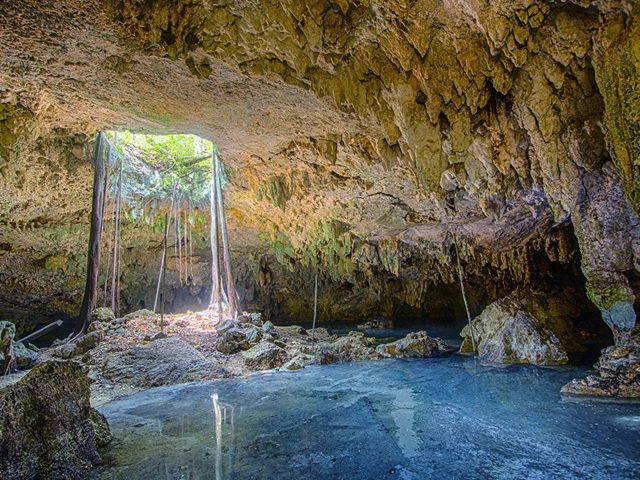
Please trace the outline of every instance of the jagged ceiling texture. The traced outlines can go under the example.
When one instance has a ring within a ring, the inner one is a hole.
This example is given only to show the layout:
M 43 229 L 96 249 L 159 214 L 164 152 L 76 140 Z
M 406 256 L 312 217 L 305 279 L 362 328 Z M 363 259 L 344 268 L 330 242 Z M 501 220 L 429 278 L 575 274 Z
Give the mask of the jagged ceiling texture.
M 529 281 L 535 252 L 543 252 L 551 261 L 570 262 L 575 259 L 556 230 L 568 225 L 575 234 L 589 297 L 616 329 L 634 321 L 634 292 L 627 275 L 640 270 L 640 238 L 637 214 L 640 203 L 638 128 L 640 101 L 639 7 L 635 1 L 448 0 L 274 1 L 141 0 L 19 1 L 0 5 L 0 178 L 3 194 L 0 204 L 1 281 L 14 293 L 22 277 L 15 272 L 33 271 L 34 265 L 82 255 L 81 231 L 86 230 L 91 169 L 86 160 L 87 140 L 97 129 L 130 129 L 158 133 L 191 132 L 218 142 L 233 179 L 228 195 L 234 243 L 239 251 L 268 246 L 282 264 L 302 260 L 305 265 L 319 264 L 335 281 L 364 282 L 363 271 L 406 278 L 412 283 L 404 293 L 409 303 L 420 303 L 429 283 L 453 282 L 451 247 L 455 233 L 472 277 L 499 270 L 515 281 Z M 81 256 L 58 277 L 47 267 L 33 276 L 32 292 L 49 293 L 48 303 L 75 304 L 77 297 L 62 298 L 59 290 L 72 289 L 82 267 Z M 423 262 L 412 270 L 413 257 Z

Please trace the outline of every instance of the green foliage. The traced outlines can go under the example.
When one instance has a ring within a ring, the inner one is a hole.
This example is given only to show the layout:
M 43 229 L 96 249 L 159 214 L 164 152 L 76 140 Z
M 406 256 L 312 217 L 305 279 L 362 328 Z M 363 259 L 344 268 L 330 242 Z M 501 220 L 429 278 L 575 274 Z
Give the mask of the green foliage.
M 143 135 L 125 132 L 108 132 L 106 136 L 109 142 L 110 194 L 114 196 L 118 189 L 117 180 L 120 165 L 123 173 L 122 192 L 128 218 L 132 221 L 140 221 L 144 219 L 154 227 L 161 228 L 156 220 L 157 214 L 167 212 L 170 208 L 172 200 L 176 201 L 182 210 L 189 207 L 196 209 L 208 206 L 211 176 L 211 153 L 215 145 L 209 141 L 193 135 Z
M 293 260 L 305 266 L 316 268 L 321 267 L 333 280 L 345 280 L 353 277 L 355 269 L 351 255 L 353 248 L 353 238 L 348 226 L 336 220 L 330 218 L 321 220 L 305 233 L 306 242 L 299 248 L 294 247 L 288 236 L 283 232 L 276 230 L 268 232 L 261 232 L 258 237 L 260 241 L 268 245 L 271 253 L 280 264 L 294 268 L 296 264 Z

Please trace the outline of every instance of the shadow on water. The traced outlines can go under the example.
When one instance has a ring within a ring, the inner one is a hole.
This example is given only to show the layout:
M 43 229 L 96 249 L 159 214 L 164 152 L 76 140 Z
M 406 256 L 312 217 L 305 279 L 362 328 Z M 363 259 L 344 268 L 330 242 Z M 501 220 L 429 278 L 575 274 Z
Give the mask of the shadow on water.
M 558 389 L 570 379 L 588 372 L 578 367 L 540 368 L 529 366 L 485 367 L 472 358 L 456 356 L 446 358 L 409 361 L 394 360 L 314 367 L 297 372 L 259 374 L 251 378 L 152 389 L 105 405 L 101 409 L 110 422 L 116 441 L 102 453 L 107 463 L 94 473 L 93 479 L 307 479 L 460 478 L 465 479 L 640 478 L 640 408 L 638 404 L 601 403 L 563 398 Z

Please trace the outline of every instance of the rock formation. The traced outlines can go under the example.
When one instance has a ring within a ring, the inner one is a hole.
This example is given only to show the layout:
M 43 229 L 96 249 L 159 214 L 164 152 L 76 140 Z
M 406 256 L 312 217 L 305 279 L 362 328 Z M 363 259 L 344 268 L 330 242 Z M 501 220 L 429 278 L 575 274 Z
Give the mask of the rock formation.
M 473 344 L 475 340 L 478 355 L 482 360 L 498 363 L 529 363 L 543 365 L 556 365 L 569 363 L 569 353 L 585 350 L 578 340 L 578 333 L 574 330 L 573 321 L 582 314 L 580 304 L 576 301 L 573 291 L 544 291 L 528 289 L 517 289 L 509 295 L 490 304 L 484 311 L 462 330 L 461 335 L 464 339 L 460 352 L 473 352 Z
M 636 398 L 640 397 L 640 329 L 636 326 L 629 337 L 620 344 L 604 349 L 600 358 L 594 367 L 598 372 L 594 375 L 590 375 L 585 379 L 575 379 L 562 388 L 562 392 L 567 394 L 597 396 Z
M 454 243 L 458 246 L 474 312 L 521 286 L 541 281 L 579 284 L 621 343 L 635 323 L 636 280 L 640 266 L 638 147 L 637 143 L 639 10 L 632 0 L 472 0 L 265 2 L 242 1 L 214 3 L 197 0 L 136 0 L 44 1 L 24 0 L 0 5 L 0 235 L 0 311 L 17 321 L 19 331 L 28 330 L 45 315 L 76 314 L 81 299 L 92 170 L 87 158 L 91 136 L 99 129 L 126 129 L 157 133 L 193 132 L 217 142 L 232 183 L 227 191 L 231 240 L 244 307 L 262 308 L 276 316 L 309 316 L 313 273 L 320 271 L 320 318 L 356 318 L 399 315 L 460 316 L 460 303 L 441 299 L 456 283 Z M 124 303 L 131 309 L 149 304 L 161 243 L 160 234 L 130 223 L 122 236 L 129 249 L 123 268 Z M 167 280 L 174 286 L 168 300 L 176 309 L 206 297 L 206 274 L 190 287 L 178 288 L 171 260 Z M 196 268 L 207 273 L 205 237 L 201 236 Z
M 108 443 L 110 439 L 109 429 L 103 416 L 89 406 L 89 380 L 80 366 L 72 362 L 48 362 L 36 367 L 15 384 L 0 389 L 0 478 L 21 480 L 35 478 L 60 479 L 83 479 L 93 465 L 102 463 L 95 447 Z

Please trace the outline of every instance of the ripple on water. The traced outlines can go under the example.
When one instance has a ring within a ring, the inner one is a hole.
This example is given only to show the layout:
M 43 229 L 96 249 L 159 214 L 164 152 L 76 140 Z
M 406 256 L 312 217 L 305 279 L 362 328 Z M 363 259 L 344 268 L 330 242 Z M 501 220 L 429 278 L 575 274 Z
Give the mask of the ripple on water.
M 100 409 L 109 419 L 116 441 L 103 453 L 107 464 L 94 472 L 94 479 L 285 479 L 480 478 L 495 479 L 602 478 L 621 479 L 640 478 L 640 405 L 564 399 L 558 392 L 563 384 L 586 371 L 574 368 L 540 368 L 528 366 L 492 367 L 478 365 L 473 358 L 451 357 L 417 361 L 395 360 L 308 368 L 299 372 L 258 375 L 248 380 L 232 380 L 152 389 L 106 405 Z

